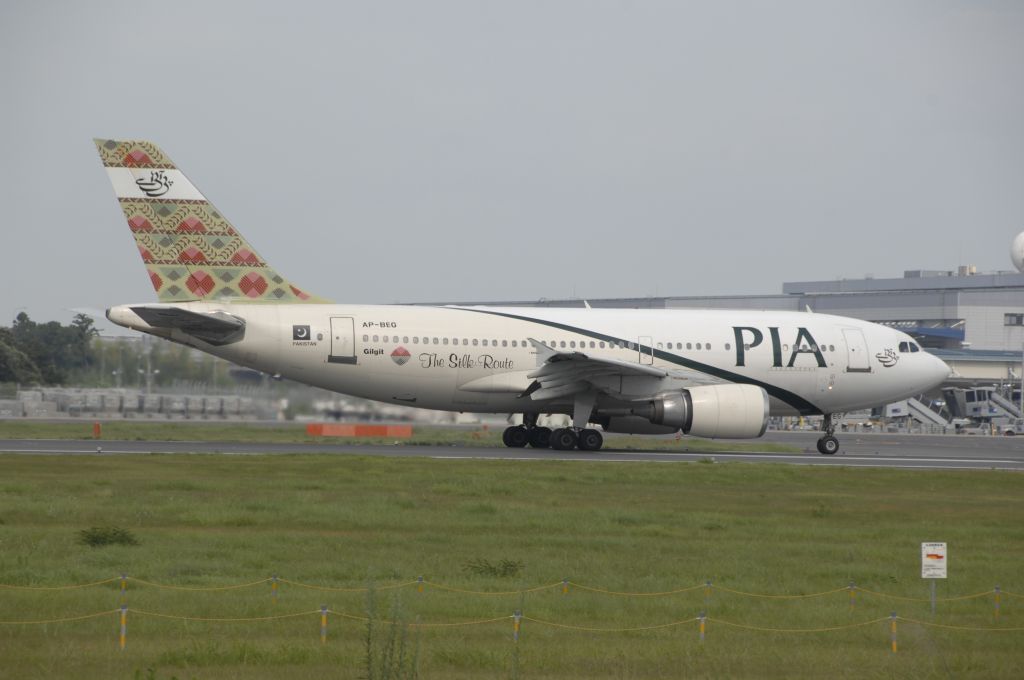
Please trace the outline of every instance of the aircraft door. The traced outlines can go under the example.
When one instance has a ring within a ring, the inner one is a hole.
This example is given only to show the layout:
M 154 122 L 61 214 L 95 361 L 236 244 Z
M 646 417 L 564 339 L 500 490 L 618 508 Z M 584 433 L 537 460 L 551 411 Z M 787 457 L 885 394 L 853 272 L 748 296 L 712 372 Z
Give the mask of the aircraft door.
M 843 333 L 847 348 L 848 357 L 847 372 L 870 372 L 869 355 L 868 348 L 862 331 L 858 329 L 843 329 Z
M 356 364 L 354 340 L 354 319 L 350 317 L 330 317 L 331 331 L 330 353 L 327 359 L 329 363 Z
M 643 365 L 653 365 L 654 359 L 654 350 L 653 341 L 651 336 L 639 336 L 638 341 L 639 363 Z

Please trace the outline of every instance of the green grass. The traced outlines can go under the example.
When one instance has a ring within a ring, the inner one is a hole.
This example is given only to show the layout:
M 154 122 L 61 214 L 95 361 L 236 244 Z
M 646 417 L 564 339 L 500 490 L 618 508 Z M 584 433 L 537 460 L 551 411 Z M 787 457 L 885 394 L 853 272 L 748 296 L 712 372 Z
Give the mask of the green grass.
M 1024 600 L 1006 596 L 997 624 L 990 597 L 942 603 L 933 620 L 926 602 L 890 600 L 860 592 L 852 612 L 845 593 L 798 600 L 751 598 L 717 590 L 706 604 L 702 589 L 659 597 L 624 597 L 557 587 L 520 596 L 515 591 L 563 580 L 616 591 L 665 591 L 705 582 L 757 594 L 809 594 L 840 588 L 853 579 L 861 588 L 920 599 L 929 591 L 919 577 L 920 541 L 948 541 L 951 579 L 939 584 L 940 598 L 1001 588 L 1024 594 L 1024 478 L 1015 473 L 795 467 L 774 465 L 533 462 L 332 456 L 0 456 L 0 462 L 0 584 L 46 586 L 85 583 L 126 573 L 136 579 L 180 586 L 226 586 L 278 576 L 307 584 L 354 588 L 424 579 L 459 589 L 513 593 L 485 596 L 428 588 L 378 589 L 375 607 L 385 616 L 398 599 L 405 620 L 438 623 L 507 617 L 521 605 L 527 617 L 572 626 L 564 629 L 525 620 L 518 647 L 511 642 L 512 620 L 462 628 L 426 628 L 411 634 L 423 678 L 933 677 L 1017 678 L 1024 663 L 1024 633 L 951 630 L 899 623 L 899 654 L 889 652 L 888 623 L 819 633 L 777 633 L 728 627 L 719 620 L 767 628 L 825 628 L 885 617 L 895 609 L 901 616 L 968 628 L 1024 626 Z M 365 677 L 365 624 L 331 615 L 326 646 L 319 643 L 319 616 L 259 622 L 216 623 L 153 618 L 132 610 L 196 617 L 259 617 L 318 610 L 321 604 L 357 617 L 366 612 L 366 593 L 318 591 L 284 584 L 274 605 L 268 585 L 213 592 L 162 589 L 130 581 L 127 650 L 118 652 L 116 615 L 78 622 L 0 627 L 0 677 L 191 678 Z M 0 589 L 0 620 L 46 619 L 115 609 L 120 598 L 117 582 L 93 588 L 53 591 Z M 79 542 L 81 530 L 107 525 L 129 530 L 140 544 L 90 547 Z M 704 608 L 711 619 L 703 646 L 695 623 L 646 631 L 592 632 L 580 628 L 632 628 L 692 619 Z M 519 563 L 507 578 L 475 572 L 470 564 Z
M 151 441 L 203 441 L 259 443 L 342 443 L 381 444 L 405 446 L 432 446 L 461 445 L 491 447 L 502 447 L 500 427 L 464 428 L 414 425 L 412 438 L 401 440 L 390 438 L 352 438 L 310 437 L 302 424 L 231 423 L 215 422 L 150 422 L 118 419 L 111 421 L 102 421 L 102 438 L 108 440 Z M 801 452 L 801 448 L 768 442 L 715 441 L 686 437 L 679 440 L 669 437 L 610 435 L 605 440 L 605 448 L 619 450 L 682 451 L 688 452 L 749 451 L 784 453 Z M 91 439 L 93 434 L 93 419 L 77 422 L 60 422 L 9 420 L 0 421 L 0 439 Z

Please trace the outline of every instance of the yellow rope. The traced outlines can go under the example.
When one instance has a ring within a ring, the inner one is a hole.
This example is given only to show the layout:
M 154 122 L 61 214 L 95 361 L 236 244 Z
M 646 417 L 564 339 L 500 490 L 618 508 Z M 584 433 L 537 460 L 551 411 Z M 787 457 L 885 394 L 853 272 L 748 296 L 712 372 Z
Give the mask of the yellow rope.
M 23 625 L 46 624 L 84 620 L 108 615 L 117 613 L 121 610 L 111 610 L 92 614 L 70 617 L 65 617 L 56 619 L 42 620 L 18 621 L 0 621 L 0 625 Z
M 687 592 L 705 588 L 705 584 L 672 590 L 657 592 L 639 592 L 617 591 L 608 590 L 592 587 L 569 581 L 568 584 L 580 589 L 605 594 L 619 596 L 636 596 L 640 597 L 651 596 L 663 596 Z
M 1005 631 L 1009 632 L 1024 631 L 1024 627 L 1009 628 L 997 627 L 968 627 L 948 625 L 929 622 L 898 616 L 897 619 L 910 623 L 914 623 L 919 625 L 944 629 L 964 631 L 987 632 Z
M 278 578 L 276 582 L 313 590 L 335 592 L 346 592 L 357 593 L 368 592 L 372 589 L 367 587 L 355 588 L 342 588 L 336 587 L 315 585 Z M 371 590 L 378 591 L 402 588 L 417 584 L 419 581 L 410 581 L 401 583 L 384 586 L 375 587 Z
M 482 591 L 462 589 L 428 581 L 424 581 L 423 584 L 441 590 L 466 594 L 499 596 L 504 595 L 515 595 L 545 590 L 555 588 L 563 585 L 562 582 L 520 590 L 512 591 Z
M 127 613 L 138 615 L 169 619 L 189 621 L 212 622 L 254 622 L 294 618 L 306 616 L 310 616 L 314 614 L 321 614 L 320 610 L 262 617 L 238 617 L 234 618 L 214 617 L 201 617 L 173 615 L 134 609 L 129 609 Z
M 814 598 L 837 593 L 850 591 L 848 587 L 838 588 L 833 590 L 816 593 L 800 595 L 761 594 L 759 594 L 730 589 L 716 585 L 712 585 L 713 589 L 744 596 L 768 599 L 801 599 Z
M 211 586 L 207 587 L 197 586 L 183 586 L 157 583 L 129 576 L 127 579 L 137 583 L 163 589 L 167 589 L 187 591 L 219 591 L 240 589 L 252 587 L 266 583 L 273 579 L 265 579 L 258 581 L 242 584 L 223 586 Z
M 36 590 L 40 591 L 63 590 L 77 589 L 93 587 L 119 581 L 121 577 L 115 577 L 90 583 L 71 585 L 59 586 L 32 586 L 22 585 L 0 584 L 0 588 L 15 590 Z
M 700 619 L 694 618 L 666 623 L 647 626 L 616 628 L 603 628 L 579 626 L 564 624 L 523 616 L 522 619 L 543 625 L 560 628 L 590 632 L 626 632 L 651 630 L 672 627 L 694 622 Z
M 1003 595 L 1008 595 L 1012 597 L 1019 598 L 1024 598 L 1024 594 L 1019 594 L 1008 591 L 1002 590 L 1001 593 Z
M 798 633 L 828 632 L 861 627 L 889 620 L 891 617 L 883 617 L 863 622 L 841 626 L 805 629 L 785 628 L 769 628 L 731 622 L 715 618 L 708 617 L 706 620 L 710 623 L 716 623 L 732 627 L 765 632 Z
M 879 596 L 891 599 L 913 602 L 930 602 L 931 598 L 922 598 L 902 596 L 889 594 L 870 590 L 859 587 L 855 587 L 856 591 Z M 971 599 L 993 595 L 994 591 L 991 590 L 967 595 L 941 598 L 936 598 L 936 602 L 946 602 Z
M 458 622 L 448 622 L 430 623 L 412 622 L 406 623 L 382 619 L 376 621 L 385 625 L 406 625 L 412 627 L 457 627 L 495 623 L 501 621 L 506 621 L 513 618 L 510 614 L 496 618 L 481 620 Z M 329 613 L 333 614 L 342 618 L 363 622 L 369 622 L 371 619 L 329 609 Z

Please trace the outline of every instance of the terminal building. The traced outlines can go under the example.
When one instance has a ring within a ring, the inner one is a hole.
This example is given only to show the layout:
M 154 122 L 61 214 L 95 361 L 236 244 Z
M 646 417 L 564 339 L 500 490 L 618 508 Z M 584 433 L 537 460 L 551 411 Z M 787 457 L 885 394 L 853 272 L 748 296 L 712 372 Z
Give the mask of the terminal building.
M 873 278 L 783 283 L 781 294 L 759 295 L 658 297 L 586 300 L 593 307 L 680 309 L 701 308 L 808 311 L 853 317 L 895 327 L 915 338 L 920 345 L 948 363 L 953 373 L 940 392 L 884 408 L 879 415 L 897 418 L 902 416 L 944 431 L 959 425 L 997 424 L 1001 427 L 1024 427 L 1020 405 L 1022 372 L 1024 365 L 1024 272 L 978 273 L 972 265 L 948 271 L 909 270 L 900 278 Z M 512 306 L 583 306 L 583 299 L 493 303 Z

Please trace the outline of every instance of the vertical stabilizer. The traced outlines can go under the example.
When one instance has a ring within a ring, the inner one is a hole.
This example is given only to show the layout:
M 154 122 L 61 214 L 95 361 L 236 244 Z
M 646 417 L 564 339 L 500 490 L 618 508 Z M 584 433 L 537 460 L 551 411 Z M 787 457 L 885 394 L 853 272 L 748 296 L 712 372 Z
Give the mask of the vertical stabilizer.
M 136 140 L 121 141 L 96 139 L 95 143 L 160 302 L 206 301 L 318 303 L 326 300 L 308 294 L 277 273 L 265 261 L 154 143 Z

